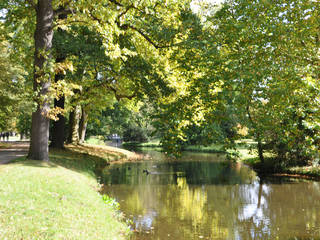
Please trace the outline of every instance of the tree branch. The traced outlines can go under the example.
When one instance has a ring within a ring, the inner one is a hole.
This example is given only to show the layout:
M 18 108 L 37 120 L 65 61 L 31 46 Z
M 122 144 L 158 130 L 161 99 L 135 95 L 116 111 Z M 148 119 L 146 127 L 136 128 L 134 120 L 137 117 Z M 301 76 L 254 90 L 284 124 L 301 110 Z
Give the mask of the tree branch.
M 115 0 L 110 0 L 108 1 L 117 5 L 117 6 L 124 7 L 124 5 L 119 2 Z
M 133 99 L 136 95 L 136 93 L 130 94 L 132 95 L 118 94 L 116 89 L 112 86 L 108 85 L 110 86 L 107 86 L 107 88 L 114 92 L 115 98 L 116 96 L 117 101 L 121 100 L 123 98 L 129 99 L 129 100 Z
M 119 21 L 116 21 L 117 26 L 122 30 L 126 30 L 130 29 L 135 31 L 137 32 L 146 40 L 157 49 L 166 48 L 172 47 L 176 45 L 173 44 L 171 45 L 160 45 L 156 43 L 145 33 L 140 29 L 136 28 L 136 27 L 129 24 L 123 24 L 121 25 Z
M 146 40 L 157 49 L 164 48 L 168 48 L 173 46 L 175 45 L 164 45 L 162 46 L 156 43 L 145 33 L 140 29 L 136 28 L 136 27 L 129 24 L 121 24 L 120 22 L 120 18 L 126 14 L 130 9 L 135 9 L 139 11 L 141 11 L 132 4 L 131 4 L 122 12 L 119 14 L 115 22 L 116 22 L 117 26 L 122 30 L 126 30 L 130 29 L 135 31 L 137 32 Z M 111 2 L 117 5 L 117 6 L 124 7 L 124 5 L 120 3 L 115 0 L 108 0 Z M 155 8 L 157 7 L 158 3 L 156 3 L 154 7 Z
M 131 9 L 136 8 L 132 5 L 131 5 L 129 6 L 128 6 L 124 12 L 120 13 L 118 17 L 117 18 L 117 19 L 120 23 L 120 18 L 124 15 Z
M 96 21 L 100 24 L 103 25 L 104 22 L 100 19 L 94 15 L 93 15 L 92 11 L 89 11 L 89 14 L 92 19 Z M 110 25 L 112 24 L 108 21 L 105 21 L 105 23 L 109 24 Z
M 74 14 L 74 13 L 71 9 L 59 8 L 59 9 L 54 11 L 54 15 L 59 17 L 62 16 L 66 16 L 70 14 Z M 67 17 L 63 17 L 61 18 L 65 18 Z
M 86 88 L 84 92 L 88 94 L 92 90 L 102 87 L 104 87 L 109 90 L 111 90 L 114 94 L 117 101 L 119 101 L 124 98 L 131 100 L 132 99 L 137 96 L 137 94 L 136 92 L 130 95 L 118 93 L 118 90 L 114 87 L 111 84 L 112 81 L 105 78 L 104 81 L 102 81 L 98 82 L 98 83 Z

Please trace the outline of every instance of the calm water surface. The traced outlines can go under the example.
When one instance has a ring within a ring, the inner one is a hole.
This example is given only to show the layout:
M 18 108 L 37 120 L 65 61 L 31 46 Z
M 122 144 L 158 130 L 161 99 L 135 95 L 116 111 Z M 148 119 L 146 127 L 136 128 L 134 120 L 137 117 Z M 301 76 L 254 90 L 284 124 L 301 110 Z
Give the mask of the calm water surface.
M 174 161 L 167 159 L 159 152 L 148 152 L 152 156 L 152 160 L 136 163 L 128 163 L 107 168 L 104 175 L 105 191 L 108 195 L 116 198 L 127 218 L 132 219 L 132 228 L 135 232 L 132 239 L 155 239 L 159 240 L 168 239 L 180 240 L 197 239 L 241 239 L 245 240 L 254 239 L 320 239 L 320 182 L 289 180 L 291 179 L 259 179 L 254 172 L 245 166 L 225 162 L 222 155 L 194 153 L 186 153 L 180 161 Z M 149 174 L 142 170 L 149 170 Z

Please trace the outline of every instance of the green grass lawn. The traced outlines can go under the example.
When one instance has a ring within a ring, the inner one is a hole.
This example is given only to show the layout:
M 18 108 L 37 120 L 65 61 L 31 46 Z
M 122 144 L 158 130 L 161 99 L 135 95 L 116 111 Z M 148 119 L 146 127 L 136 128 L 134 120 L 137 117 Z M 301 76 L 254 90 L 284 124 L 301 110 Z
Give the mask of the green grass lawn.
M 30 239 L 81 239 L 85 240 L 94 239 L 94 240 L 101 239 L 125 239 L 129 232 L 128 226 L 122 220 L 120 214 L 114 207 L 104 202 L 102 196 L 98 193 L 99 187 L 94 172 L 97 165 L 104 161 L 108 161 L 108 159 L 69 150 L 64 151 L 51 151 L 49 164 L 44 162 L 20 159 L 14 163 L 0 166 L 0 239 L 21 239 L 25 240 Z
M 222 144 L 211 144 L 207 146 L 199 145 L 184 146 L 183 151 L 203 152 L 214 153 L 219 153 L 224 152 L 222 148 L 223 147 Z M 149 148 L 156 148 L 161 149 L 160 141 L 159 139 L 155 139 L 153 140 L 145 143 L 129 142 L 125 143 L 122 145 L 130 147 Z
M 96 145 L 105 145 L 105 144 L 104 140 L 100 137 L 96 136 L 93 136 L 89 138 L 85 141 L 87 144 Z
M 199 152 L 214 153 L 219 153 L 226 152 L 223 150 L 223 146 L 220 144 L 211 144 L 207 146 L 197 145 L 195 145 L 187 146 L 182 149 L 185 151 Z
M 160 142 L 160 140 L 159 139 L 155 139 L 144 143 L 134 142 L 125 142 L 124 141 L 123 146 L 134 147 L 144 147 L 155 148 L 159 148 L 161 147 Z

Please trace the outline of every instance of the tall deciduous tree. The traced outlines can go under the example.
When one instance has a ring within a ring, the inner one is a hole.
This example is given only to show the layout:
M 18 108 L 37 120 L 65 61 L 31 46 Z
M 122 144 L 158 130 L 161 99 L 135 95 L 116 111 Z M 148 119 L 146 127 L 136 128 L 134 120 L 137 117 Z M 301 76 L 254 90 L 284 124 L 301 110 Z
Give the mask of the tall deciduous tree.
M 52 63 L 52 57 L 51 53 L 53 33 L 54 9 L 53 11 L 52 0 L 38 0 L 36 7 L 36 28 L 34 36 L 35 42 L 34 69 L 34 77 L 33 84 L 37 99 L 37 107 L 36 111 L 32 113 L 32 118 L 31 139 L 28 157 L 31 159 L 49 161 L 48 151 L 49 129 L 49 118 L 48 118 L 50 106 L 50 102 L 49 91 L 51 80 L 50 63 Z
M 133 41 L 137 45 L 143 50 L 143 45 L 150 45 L 146 48 L 152 48 L 158 51 L 163 48 L 175 43 L 175 37 L 178 31 L 179 22 L 173 22 L 178 17 L 181 8 L 189 7 L 189 1 L 143 1 L 137 2 L 108 0 L 98 1 L 79 1 L 29 0 L 24 2 L 16 1 L 1 2 L 0 8 L 10 12 L 5 18 L 6 24 L 17 26 L 23 23 L 27 26 L 31 26 L 28 31 L 24 31 L 30 39 L 30 30 L 35 25 L 34 39 L 35 43 L 34 66 L 34 78 L 33 82 L 34 96 L 37 105 L 32 117 L 31 146 L 30 144 L 29 158 L 44 160 L 48 160 L 48 138 L 49 118 L 56 114 L 55 112 L 50 110 L 50 98 L 54 97 L 50 91 L 51 80 L 54 70 L 51 50 L 52 46 L 53 28 L 58 27 L 68 30 L 72 24 L 86 25 L 90 29 L 98 32 L 101 37 L 106 50 L 107 55 L 116 62 L 126 61 L 127 57 L 135 53 L 136 51 L 125 47 L 120 48 L 118 43 L 114 40 L 125 32 L 131 32 Z M 54 18 L 62 13 L 69 16 L 65 19 L 60 19 Z M 16 27 L 18 36 L 22 28 Z M 34 10 L 36 17 L 33 15 L 30 9 Z M 20 17 L 23 21 L 17 21 Z

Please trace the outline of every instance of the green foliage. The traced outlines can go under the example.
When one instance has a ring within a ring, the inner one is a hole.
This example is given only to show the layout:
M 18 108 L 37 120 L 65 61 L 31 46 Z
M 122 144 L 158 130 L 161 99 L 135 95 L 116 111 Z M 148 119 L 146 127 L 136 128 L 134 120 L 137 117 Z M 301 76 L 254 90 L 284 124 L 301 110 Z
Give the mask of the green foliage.
M 186 41 L 177 48 L 169 52 L 170 59 L 183 75 L 184 88 L 176 88 L 174 94 L 161 100 L 157 117 L 156 129 L 162 132 L 162 145 L 170 152 L 180 151 L 183 144 L 197 141 L 207 144 L 216 140 L 224 143 L 225 147 L 232 148 L 236 139 L 251 136 L 262 146 L 262 150 L 276 156 L 282 166 L 315 163 L 319 162 L 319 108 L 318 65 L 319 37 L 317 21 L 319 14 L 319 3 L 306 1 L 279 1 L 272 4 L 268 1 L 226 1 L 221 8 L 207 11 L 208 15 L 204 18 L 198 18 L 190 12 L 185 12 L 180 19 L 191 29 L 185 37 Z
M 20 112 L 18 117 L 17 120 L 16 130 L 25 137 L 29 137 L 30 136 L 31 124 L 31 114 Z
M 258 142 L 260 157 L 266 152 L 276 155 L 283 165 L 315 164 L 319 162 L 320 121 L 319 56 L 319 3 L 315 1 L 300 0 L 286 1 L 251 1 L 245 0 L 227 1 L 220 6 L 207 5 L 196 14 L 190 7 L 191 1 L 112 1 L 53 1 L 54 10 L 58 12 L 63 9 L 74 13 L 65 18 L 54 18 L 53 57 L 64 60 L 54 65 L 53 71 L 64 78 L 52 85 L 49 98 L 66 96 L 67 111 L 80 104 L 90 114 L 89 133 L 93 135 L 108 135 L 116 132 L 130 140 L 145 141 L 151 134 L 151 123 L 162 139 L 161 143 L 168 153 L 179 154 L 185 144 L 200 144 L 223 143 L 224 148 L 234 148 L 236 139 L 251 137 Z M 1 30 L 4 34 L 1 54 L 6 60 L 10 57 L 11 65 L 23 68 L 28 85 L 24 85 L 32 92 L 31 84 L 33 48 L 33 34 L 35 27 L 35 13 L 30 2 L 12 1 L 1 1 L 0 9 L 5 9 Z M 136 108 L 112 107 L 115 101 L 131 100 L 135 103 L 149 101 L 145 113 L 139 103 Z M 0 110 L 1 117 L 5 118 L 16 104 L 2 93 L 6 109 Z M 15 71 L 1 70 L 9 67 L 0 65 L 1 75 L 13 77 Z
M 107 108 L 98 115 L 96 119 L 89 121 L 88 126 L 88 136 L 94 136 L 101 135 L 105 137 L 106 139 L 111 135 L 116 133 L 122 137 L 124 141 L 132 141 L 143 142 L 147 141 L 151 134 L 153 130 L 148 116 L 152 110 L 146 103 L 142 104 L 138 109 L 132 109 L 129 105 L 125 105 L 125 104 L 121 102 L 119 103 L 115 103 L 112 108 Z
M 10 43 L 1 35 L 0 40 L 0 131 L 15 130 L 16 120 L 19 114 L 20 108 L 22 104 L 23 99 L 27 98 L 28 94 L 28 91 L 24 92 L 25 83 L 24 74 L 23 68 L 20 63 L 15 62 L 15 60 L 11 58 L 11 54 L 15 51 L 10 47 Z M 4 32 L 4 27 L 2 23 L 0 23 L 0 33 Z
M 110 197 L 109 196 L 104 194 L 102 197 L 103 201 L 108 205 L 113 207 L 115 210 L 119 210 L 120 209 L 120 205 L 114 198 Z
M 103 0 L 105 1 L 52 1 L 44 2 L 45 6 L 31 0 L 24 2 L 14 0 L 0 2 L 0 11 L 5 12 L 2 17 L 3 22 L 6 27 L 6 35 L 18 55 L 22 55 L 20 59 L 26 60 L 22 64 L 33 79 L 33 101 L 39 110 L 36 114 L 45 114 L 47 118 L 57 120 L 58 114 L 65 113 L 64 109 L 58 108 L 50 109 L 48 103 L 54 98 L 58 99 L 64 95 L 77 95 L 66 101 L 71 103 L 71 108 L 81 104 L 88 111 L 92 110 L 96 111 L 102 109 L 106 102 L 114 101 L 110 96 L 114 94 L 116 99 L 126 98 L 131 99 L 136 96 L 142 97 L 151 88 L 147 88 L 145 83 L 149 82 L 151 86 L 163 86 L 163 93 L 173 88 L 166 79 L 172 68 L 166 61 L 166 56 L 160 50 L 181 41 L 180 30 L 182 26 L 180 21 L 175 21 L 183 9 L 189 8 L 190 1 L 156 1 L 122 2 Z M 50 37 L 46 38 L 37 26 L 42 26 L 46 24 L 54 27 L 54 33 L 53 52 L 51 48 L 52 28 L 44 28 Z M 47 136 L 32 130 L 32 134 L 39 134 L 30 139 L 42 138 L 47 142 Z M 46 22 L 38 15 L 45 9 L 49 11 Z M 53 84 L 51 80 L 55 73 L 61 79 Z M 132 66 L 138 62 L 142 66 L 132 71 Z M 45 49 L 41 49 L 41 40 L 46 44 Z M 29 61 L 34 57 L 34 67 Z M 58 60 L 55 65 L 53 55 Z M 46 120 L 37 115 L 38 119 Z M 42 156 L 48 156 L 45 152 Z M 157 94 L 157 90 L 152 94 Z
M 318 61 L 316 52 L 319 48 L 318 35 L 313 19 L 317 17 L 320 12 L 314 11 L 318 4 L 305 1 L 294 1 L 290 3 L 279 1 L 273 4 L 267 2 L 255 2 L 249 5 L 247 1 L 240 1 L 235 4 L 231 2 L 226 3 L 223 8 L 210 20 L 216 24 L 216 33 L 219 38 L 222 56 L 228 60 L 223 64 L 223 73 L 225 77 L 225 86 L 222 93 L 232 100 L 234 106 L 238 112 L 240 123 L 249 128 L 249 134 L 254 137 L 256 141 L 264 142 L 263 149 L 276 154 L 282 165 L 293 165 L 306 164 L 310 161 L 318 161 L 319 155 L 319 148 L 317 143 L 319 122 L 319 90 L 314 83 L 318 81 L 317 65 L 307 59 Z M 313 123 L 310 129 L 306 128 L 307 123 Z M 230 95 L 230 89 L 234 94 Z M 267 14 L 264 9 L 268 9 Z

